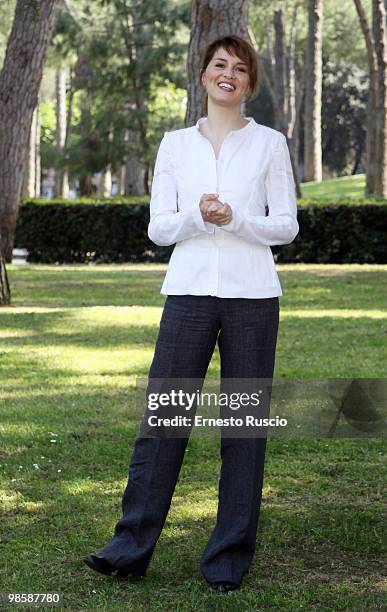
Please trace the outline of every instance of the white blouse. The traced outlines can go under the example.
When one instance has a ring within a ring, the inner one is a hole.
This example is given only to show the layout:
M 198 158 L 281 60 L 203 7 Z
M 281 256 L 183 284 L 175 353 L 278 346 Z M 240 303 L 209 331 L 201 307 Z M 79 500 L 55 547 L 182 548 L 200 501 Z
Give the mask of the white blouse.
M 208 295 L 222 297 L 257 298 L 281 296 L 282 290 L 270 246 L 291 243 L 298 233 L 296 194 L 288 147 L 285 136 L 277 130 L 258 124 L 251 116 L 245 127 L 229 132 L 223 142 L 217 160 L 212 144 L 199 130 L 199 125 L 208 119 L 202 116 L 194 126 L 164 133 L 158 150 L 152 182 L 148 236 L 156 244 L 162 246 L 175 244 L 160 293 L 165 295 L 174 294 Z M 203 220 L 199 206 L 200 197 L 205 193 L 218 193 L 220 202 L 227 202 L 232 210 L 232 221 L 226 225 L 219 226 Z M 264 216 L 266 203 L 268 207 L 268 216 Z

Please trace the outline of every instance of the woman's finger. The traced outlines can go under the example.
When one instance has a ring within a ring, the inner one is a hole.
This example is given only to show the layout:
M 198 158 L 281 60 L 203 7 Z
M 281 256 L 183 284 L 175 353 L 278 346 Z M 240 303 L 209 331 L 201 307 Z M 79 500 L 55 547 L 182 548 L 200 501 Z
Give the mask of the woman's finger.
M 216 203 L 212 203 L 208 206 L 207 211 L 208 212 L 214 212 L 218 211 L 221 207 L 217 204 Z
M 219 209 L 222 207 L 218 207 L 214 209 L 209 208 L 207 211 L 208 213 L 209 214 L 215 218 L 216 217 L 225 216 L 229 213 L 227 213 L 223 210 Z
M 218 198 L 219 194 L 215 193 L 216 194 L 203 194 L 201 198 L 203 200 L 215 199 Z

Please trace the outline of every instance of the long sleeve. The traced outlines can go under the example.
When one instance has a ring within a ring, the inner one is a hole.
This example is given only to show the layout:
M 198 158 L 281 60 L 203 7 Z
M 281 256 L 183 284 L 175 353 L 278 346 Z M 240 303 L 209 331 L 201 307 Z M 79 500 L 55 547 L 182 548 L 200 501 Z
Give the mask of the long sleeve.
M 204 221 L 198 204 L 191 210 L 177 211 L 177 188 L 170 145 L 171 133 L 165 132 L 159 147 L 156 159 L 151 190 L 150 213 L 150 222 L 148 228 L 148 235 L 151 241 L 160 246 L 168 246 L 203 233 L 214 233 L 214 225 Z
M 299 226 L 297 220 L 297 206 L 294 180 L 289 152 L 285 136 L 281 134 L 275 142 L 264 183 L 269 211 L 268 216 L 251 215 L 241 209 L 233 209 L 233 217 L 231 223 L 220 226 L 223 230 L 232 232 L 248 241 L 265 246 L 271 246 L 291 243 L 299 232 Z

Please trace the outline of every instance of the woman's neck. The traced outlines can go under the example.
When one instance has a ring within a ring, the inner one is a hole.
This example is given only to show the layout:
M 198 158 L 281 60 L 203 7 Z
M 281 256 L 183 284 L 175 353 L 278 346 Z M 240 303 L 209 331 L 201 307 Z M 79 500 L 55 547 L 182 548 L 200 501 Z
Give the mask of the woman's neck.
M 232 130 L 237 130 L 243 128 L 248 122 L 245 117 L 242 116 L 238 107 L 232 108 L 226 108 L 220 107 L 212 108 L 209 105 L 206 124 L 206 126 L 213 136 L 226 134 Z

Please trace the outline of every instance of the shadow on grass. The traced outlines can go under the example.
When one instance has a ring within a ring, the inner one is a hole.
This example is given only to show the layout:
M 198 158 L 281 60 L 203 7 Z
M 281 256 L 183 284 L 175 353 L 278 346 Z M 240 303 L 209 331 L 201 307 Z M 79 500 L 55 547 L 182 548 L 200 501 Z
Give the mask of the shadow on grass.
M 338 581 L 371 578 L 374 583 L 382 580 L 384 565 L 381 558 L 375 555 L 382 553 L 383 516 L 374 516 L 371 509 L 359 513 L 354 509 L 340 508 L 339 504 L 326 507 L 322 513 L 318 502 L 290 510 L 286 507 L 272 508 L 264 499 L 262 505 L 256 552 L 249 574 L 252 580 L 275 580 L 279 571 L 286 574 L 287 578 L 307 580 L 309 585 L 321 580 Z M 81 562 L 83 555 L 100 549 L 112 536 L 115 522 L 121 515 L 117 498 L 112 508 L 112 493 L 70 494 L 59 484 L 51 491 L 47 490 L 47 497 L 42 499 L 42 507 L 36 510 L 18 507 L 7 513 L 8 528 L 2 530 L 2 544 L 6 548 L 14 543 L 23 543 L 24 554 L 31 550 L 39 551 L 39 562 L 43 565 L 49 564 L 54 573 L 56 565 L 61 563 L 63 553 L 72 567 L 83 567 Z M 198 566 L 200 556 L 215 525 L 216 498 L 213 493 L 206 500 L 190 504 L 191 515 L 195 515 L 195 505 L 201 508 L 203 503 L 210 507 L 212 516 L 203 518 L 187 517 L 181 518 L 173 503 L 150 565 L 150 575 L 163 574 L 167 581 L 166 564 L 174 580 L 190 577 L 194 565 Z M 20 556 L 9 568 L 14 573 L 21 564 Z M 28 566 L 28 558 L 23 560 Z

